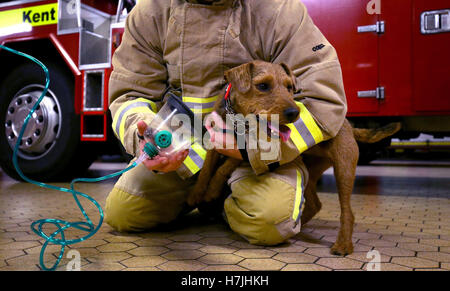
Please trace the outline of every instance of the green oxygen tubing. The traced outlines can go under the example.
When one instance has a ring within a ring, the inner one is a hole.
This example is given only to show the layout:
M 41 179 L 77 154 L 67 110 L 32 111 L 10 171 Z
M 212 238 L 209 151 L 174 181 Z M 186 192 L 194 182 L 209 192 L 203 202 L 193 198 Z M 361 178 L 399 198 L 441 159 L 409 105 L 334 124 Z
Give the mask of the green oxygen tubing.
M 155 155 L 154 153 L 150 154 L 144 148 L 144 154 L 142 155 L 128 167 L 118 172 L 97 178 L 77 178 L 71 181 L 70 185 L 70 189 L 51 185 L 33 180 L 25 176 L 19 167 L 17 157 L 17 153 L 19 149 L 20 143 L 30 118 L 48 91 L 50 81 L 48 69 L 42 62 L 32 56 L 15 50 L 2 45 L 0 45 L 0 48 L 20 56 L 27 58 L 41 66 L 45 74 L 46 81 L 44 90 L 39 98 L 25 119 L 17 139 L 13 152 L 13 164 L 17 172 L 20 176 L 25 181 L 42 187 L 72 194 L 74 199 L 86 220 L 87 221 L 70 222 L 57 219 L 42 219 L 35 221 L 31 224 L 31 229 L 38 235 L 45 239 L 45 241 L 41 248 L 39 260 L 40 265 L 43 270 L 55 270 L 62 259 L 66 245 L 71 245 L 85 240 L 92 236 L 98 231 L 102 224 L 104 216 L 103 210 L 97 201 L 88 195 L 74 189 L 75 182 L 97 182 L 106 180 L 120 175 L 132 169 L 146 159 Z M 77 196 L 81 196 L 92 202 L 98 209 L 100 216 L 97 227 L 91 220 L 80 203 Z M 59 255 L 52 267 L 47 268 L 44 263 L 44 255 L 46 247 L 50 243 L 62 246 Z M 88 232 L 85 236 L 75 239 L 65 239 L 65 232 L 69 227 Z M 57 230 L 47 236 L 43 229 L 45 224 L 51 224 L 56 226 Z

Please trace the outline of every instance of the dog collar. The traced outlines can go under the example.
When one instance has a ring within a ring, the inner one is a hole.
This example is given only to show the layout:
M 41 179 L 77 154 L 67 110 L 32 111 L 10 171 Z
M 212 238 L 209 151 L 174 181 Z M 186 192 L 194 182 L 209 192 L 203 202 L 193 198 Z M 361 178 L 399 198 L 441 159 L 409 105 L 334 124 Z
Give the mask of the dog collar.
M 235 135 L 244 135 L 249 133 L 249 122 L 244 118 L 242 114 L 236 114 L 231 104 L 231 100 L 230 95 L 232 87 L 231 83 L 229 83 L 226 88 L 225 95 L 224 94 L 225 107 L 225 111 L 228 119 L 232 120 Z
M 232 107 L 230 99 L 230 94 L 232 86 L 230 82 L 227 86 L 225 96 L 224 94 L 225 106 L 225 110 L 227 114 L 231 114 L 235 115 L 235 113 Z

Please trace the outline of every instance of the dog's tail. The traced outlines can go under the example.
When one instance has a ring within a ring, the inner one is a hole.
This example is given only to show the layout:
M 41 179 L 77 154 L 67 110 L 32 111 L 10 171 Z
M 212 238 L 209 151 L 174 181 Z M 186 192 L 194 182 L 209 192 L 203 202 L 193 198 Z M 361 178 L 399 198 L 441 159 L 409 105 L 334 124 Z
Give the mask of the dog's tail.
M 387 137 L 391 136 L 397 132 L 401 129 L 401 123 L 399 122 L 394 122 L 396 123 L 391 123 L 381 128 L 371 129 L 353 128 L 353 133 L 355 138 L 358 142 L 367 143 L 375 143 Z

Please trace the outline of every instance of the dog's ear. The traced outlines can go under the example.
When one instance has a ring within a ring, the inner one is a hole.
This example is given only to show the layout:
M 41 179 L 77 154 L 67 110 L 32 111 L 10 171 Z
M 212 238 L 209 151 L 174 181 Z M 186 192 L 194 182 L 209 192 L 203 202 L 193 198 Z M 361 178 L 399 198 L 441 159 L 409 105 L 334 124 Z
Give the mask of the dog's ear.
M 226 81 L 232 84 L 232 87 L 236 88 L 240 93 L 246 93 L 251 89 L 252 83 L 252 73 L 254 64 L 252 63 L 247 63 L 231 69 L 230 69 L 225 72 L 225 77 Z
M 294 88 L 293 89 L 295 93 L 297 90 L 296 78 L 295 77 L 292 71 L 289 66 L 284 63 L 280 63 L 280 65 L 289 77 L 292 79 L 293 85 Z

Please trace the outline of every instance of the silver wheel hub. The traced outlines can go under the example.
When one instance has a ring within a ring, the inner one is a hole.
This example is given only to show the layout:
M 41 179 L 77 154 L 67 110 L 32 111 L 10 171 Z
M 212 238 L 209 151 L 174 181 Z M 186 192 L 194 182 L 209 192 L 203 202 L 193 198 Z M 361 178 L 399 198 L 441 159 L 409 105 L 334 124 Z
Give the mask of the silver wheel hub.
M 36 109 L 29 120 L 20 143 L 18 155 L 25 159 L 36 159 L 41 158 L 48 153 L 53 146 L 55 141 L 59 136 L 61 120 L 61 111 L 55 95 L 49 90 Z M 40 85 L 29 85 L 20 90 L 14 97 L 10 103 L 6 112 L 5 129 L 6 136 L 10 146 L 14 149 L 19 135 L 26 118 L 42 93 L 44 87 Z

